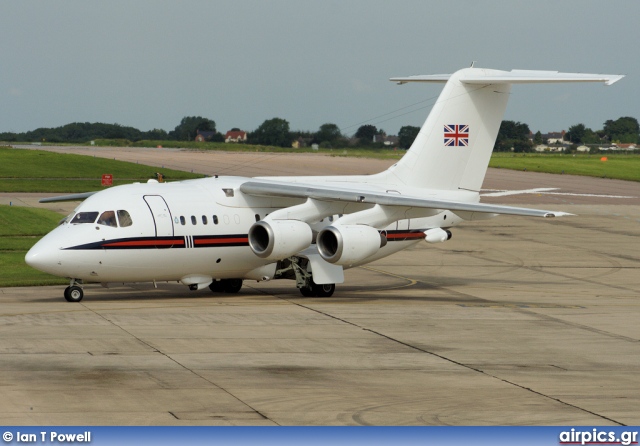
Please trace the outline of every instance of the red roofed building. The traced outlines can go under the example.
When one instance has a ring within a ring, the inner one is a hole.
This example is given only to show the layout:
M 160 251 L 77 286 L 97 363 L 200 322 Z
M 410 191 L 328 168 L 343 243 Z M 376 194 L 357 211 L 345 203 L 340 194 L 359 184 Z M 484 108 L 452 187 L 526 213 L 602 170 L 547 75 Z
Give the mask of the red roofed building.
M 226 143 L 233 142 L 235 143 L 240 142 L 246 142 L 247 138 L 247 134 L 245 131 L 237 130 L 230 130 L 232 131 L 227 131 L 225 135 L 225 141 Z

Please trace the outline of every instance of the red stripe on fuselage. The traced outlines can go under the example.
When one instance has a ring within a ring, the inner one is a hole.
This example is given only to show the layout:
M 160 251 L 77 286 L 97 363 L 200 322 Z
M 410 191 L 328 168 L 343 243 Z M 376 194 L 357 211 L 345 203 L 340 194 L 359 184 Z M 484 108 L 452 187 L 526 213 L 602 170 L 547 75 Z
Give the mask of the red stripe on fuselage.
M 248 243 L 248 237 L 239 237 L 237 238 L 220 238 L 198 239 L 194 239 L 194 245 L 211 244 L 216 244 L 239 243 Z
M 387 238 L 388 240 L 393 239 L 418 239 L 425 238 L 425 234 L 422 232 L 409 232 L 405 233 L 389 233 L 387 234 Z
M 179 239 L 165 240 L 156 239 L 152 240 L 138 240 L 106 243 L 102 246 L 107 247 L 120 247 L 151 246 L 157 246 L 184 245 L 184 239 Z

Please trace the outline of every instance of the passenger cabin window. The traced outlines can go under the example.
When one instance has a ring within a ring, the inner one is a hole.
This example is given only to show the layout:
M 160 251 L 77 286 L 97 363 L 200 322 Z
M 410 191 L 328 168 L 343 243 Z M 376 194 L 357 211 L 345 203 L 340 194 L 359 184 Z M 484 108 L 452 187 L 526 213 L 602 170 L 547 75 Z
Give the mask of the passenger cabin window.
M 216 226 L 218 223 L 218 219 L 217 215 L 213 215 L 213 222 Z
M 132 220 L 130 214 L 125 210 L 117 210 L 117 215 L 120 227 L 128 227 L 132 225 Z
M 204 214 L 202 217 L 202 221 L 204 225 L 207 225 L 208 224 L 208 220 L 206 216 Z
M 180 221 L 181 225 L 185 225 L 186 223 L 185 217 L 184 216 L 180 216 Z
M 80 212 L 75 215 L 75 216 L 71 221 L 70 223 L 74 224 L 87 223 L 94 223 L 99 213 L 97 212 Z
M 100 216 L 97 221 L 98 224 L 113 227 L 117 227 L 117 223 L 116 216 L 114 211 L 104 211 Z
M 256 222 L 260 220 L 260 216 L 259 214 L 255 214 L 255 220 Z
M 196 225 L 197 224 L 197 220 L 195 216 L 191 216 L 191 221 L 193 225 Z

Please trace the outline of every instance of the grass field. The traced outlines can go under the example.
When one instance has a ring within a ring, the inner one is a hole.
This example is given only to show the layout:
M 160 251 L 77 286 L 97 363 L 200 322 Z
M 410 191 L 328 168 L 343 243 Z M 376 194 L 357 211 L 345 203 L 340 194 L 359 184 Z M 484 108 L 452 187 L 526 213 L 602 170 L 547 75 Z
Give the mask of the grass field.
M 130 183 L 136 181 L 145 181 L 150 178 L 154 178 L 155 173 L 160 170 L 168 181 L 203 177 L 203 175 L 168 169 L 164 169 L 109 159 L 70 154 L 61 154 L 37 150 L 23 150 L 0 147 L 0 192 L 66 192 L 70 193 L 100 190 L 102 174 L 112 174 L 114 178 L 113 185 Z
M 27 251 L 44 235 L 55 228 L 62 216 L 54 212 L 41 209 L 0 205 L 0 287 L 15 286 L 27 286 L 64 284 L 69 281 L 36 270 L 26 265 L 24 258 Z
M 608 155 L 591 155 L 579 154 L 575 155 L 565 154 L 528 154 L 494 153 L 490 162 L 490 167 L 532 171 L 559 174 L 568 174 L 636 181 L 640 181 L 640 156 L 616 154 Z M 601 161 L 601 157 L 606 157 L 608 161 Z

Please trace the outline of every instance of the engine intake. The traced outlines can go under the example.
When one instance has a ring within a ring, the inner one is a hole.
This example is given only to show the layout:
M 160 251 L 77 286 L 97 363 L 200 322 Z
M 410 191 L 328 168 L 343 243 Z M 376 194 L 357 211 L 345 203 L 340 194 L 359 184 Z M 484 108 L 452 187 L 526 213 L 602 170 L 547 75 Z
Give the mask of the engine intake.
M 280 260 L 291 256 L 306 248 L 311 244 L 312 238 L 312 231 L 309 225 L 303 222 L 296 220 L 279 220 L 263 221 L 261 220 L 252 225 L 248 233 L 248 239 L 250 248 L 258 257 L 270 260 Z
M 321 230 L 318 234 L 316 243 L 318 251 L 322 258 L 328 262 L 339 265 L 350 265 L 358 262 L 376 253 L 380 248 L 386 244 L 386 238 L 378 232 L 375 228 L 364 225 L 340 225 L 336 226 L 329 226 Z

